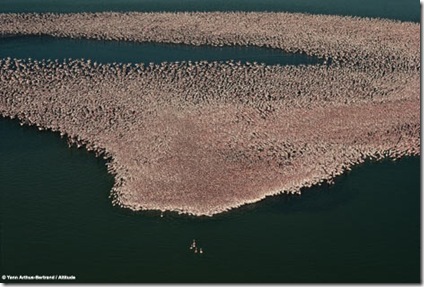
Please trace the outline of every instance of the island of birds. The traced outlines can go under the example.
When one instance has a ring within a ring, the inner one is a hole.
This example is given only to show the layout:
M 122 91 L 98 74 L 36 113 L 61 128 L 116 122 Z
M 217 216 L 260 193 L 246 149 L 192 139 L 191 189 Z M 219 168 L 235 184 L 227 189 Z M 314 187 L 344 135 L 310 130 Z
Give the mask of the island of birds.
M 212 215 L 280 193 L 299 193 L 302 188 L 331 181 L 338 175 L 369 158 L 398 158 L 405 155 L 420 155 L 420 24 L 378 19 L 280 13 L 218 13 L 92 13 L 70 14 L 0 14 L 0 35 L 4 37 L 14 35 L 47 35 L 65 37 L 144 42 L 148 41 L 197 45 L 248 45 L 263 46 L 320 57 L 332 63 L 309 66 L 268 66 L 256 63 L 222 62 L 182 62 L 151 64 L 96 63 L 89 60 L 39 60 L 6 58 L 0 61 L 0 114 L 5 117 L 17 118 L 24 124 L 59 132 L 73 143 L 108 158 L 108 169 L 116 178 L 111 194 L 113 203 L 134 210 L 150 209 L 202 215 Z

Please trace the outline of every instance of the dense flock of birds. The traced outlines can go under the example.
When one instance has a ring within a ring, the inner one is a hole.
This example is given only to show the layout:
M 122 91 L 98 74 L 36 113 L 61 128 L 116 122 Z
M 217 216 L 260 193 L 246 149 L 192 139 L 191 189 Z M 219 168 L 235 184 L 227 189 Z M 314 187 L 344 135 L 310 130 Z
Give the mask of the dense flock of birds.
M 99 63 L 88 60 L 24 60 L 7 58 L 0 61 L 0 115 L 18 119 L 23 123 L 58 132 L 68 137 L 70 143 L 85 147 L 109 159 L 108 169 L 116 178 L 111 195 L 114 203 L 135 210 L 149 209 L 168 210 L 197 215 L 211 215 L 279 193 L 300 193 L 302 188 L 331 181 L 338 175 L 368 158 L 397 157 L 420 154 L 420 97 L 419 24 L 385 20 L 330 16 L 275 13 L 82 13 L 78 14 L 0 14 L 0 35 L 48 35 L 64 37 L 79 37 L 111 40 L 171 42 L 199 45 L 253 45 L 273 47 L 292 52 L 301 52 L 331 60 L 332 65 L 296 66 L 268 66 L 256 63 L 222 62 L 181 62 L 154 64 Z

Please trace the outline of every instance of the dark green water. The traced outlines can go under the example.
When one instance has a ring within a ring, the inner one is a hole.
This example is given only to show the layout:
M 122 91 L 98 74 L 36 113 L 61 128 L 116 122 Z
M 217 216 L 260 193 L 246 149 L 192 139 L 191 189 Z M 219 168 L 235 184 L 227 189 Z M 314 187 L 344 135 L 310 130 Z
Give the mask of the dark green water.
M 138 43 L 111 41 L 101 41 L 81 39 L 74 39 L 47 37 L 26 37 L 16 37 L 0 38 L 0 58 L 5 58 L 7 57 L 16 58 L 51 59 L 83 58 L 105 63 L 119 62 L 134 63 L 138 63 L 188 61 L 226 61 L 231 60 L 244 62 L 248 61 L 253 62 L 264 63 L 268 65 L 285 65 L 316 64 L 324 62 L 316 57 L 311 57 L 304 54 L 285 53 L 280 50 L 257 47 L 219 47 L 203 46 L 199 47 L 187 45 L 161 44 L 151 43 Z
M 38 131 L 35 127 L 20 126 L 16 121 L 0 119 L 0 169 L 2 225 L 1 235 L 2 259 L 1 273 L 6 274 L 62 274 L 75 275 L 79 281 L 131 282 L 420 282 L 420 158 L 406 158 L 396 162 L 368 163 L 337 179 L 334 186 L 309 189 L 300 197 L 278 196 L 211 218 L 195 218 L 167 213 L 161 219 L 156 212 L 133 213 L 112 206 L 107 196 L 114 180 L 106 172 L 104 161 L 96 158 L 82 149 L 68 148 L 65 141 L 56 134 Z M 196 257 L 188 248 L 194 237 L 204 249 L 204 254 Z
M 303 196 L 276 196 L 212 218 L 196 218 L 167 213 L 162 219 L 157 212 L 134 213 L 112 206 L 108 196 L 114 180 L 106 171 L 105 161 L 82 149 L 68 148 L 65 141 L 55 133 L 40 131 L 33 127 L 20 126 L 17 121 L 0 118 L 0 275 L 75 275 L 80 282 L 314 282 L 322 283 L 339 282 L 349 283 L 362 282 L 420 282 L 420 157 L 405 158 L 397 162 L 385 161 L 378 163 L 369 162 L 338 178 L 334 186 L 315 187 L 304 191 Z M 268 64 L 314 64 L 318 60 L 300 55 L 283 54 L 277 51 L 250 47 L 233 47 L 215 48 L 60 39 L 45 37 L 0 38 L 0 57 L 36 58 L 89 58 L 102 62 L 154 62 L 192 60 L 235 60 L 264 62 Z M 382 17 L 419 22 L 419 6 L 418 1 L 321 1 L 303 0 L 277 1 L 273 0 L 259 1 L 204 1 L 112 1 L 80 1 L 2 0 L 0 12 L 48 11 L 159 10 L 261 10 L 292 11 Z M 206 252 L 200 256 L 191 253 L 188 247 L 194 237 Z
M 418 0 L 304 0 L 189 0 L 75 0 L 71 1 L 67 0 L 1 0 L 0 12 L 78 12 L 87 11 L 91 12 L 96 11 L 273 11 L 296 12 L 319 14 L 353 15 L 353 16 L 386 18 L 418 22 L 420 21 L 420 4 Z

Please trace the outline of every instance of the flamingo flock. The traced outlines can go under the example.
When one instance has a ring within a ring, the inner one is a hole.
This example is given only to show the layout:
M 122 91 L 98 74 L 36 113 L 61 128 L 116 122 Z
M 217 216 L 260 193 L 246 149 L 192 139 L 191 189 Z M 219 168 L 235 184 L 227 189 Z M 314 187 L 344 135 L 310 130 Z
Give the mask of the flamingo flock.
M 71 143 L 109 159 L 108 169 L 116 178 L 110 197 L 114 204 L 137 211 L 149 209 L 210 216 L 280 193 L 300 194 L 302 189 L 327 182 L 367 159 L 395 158 L 420 154 L 420 83 L 419 24 L 378 19 L 280 13 L 218 13 L 92 13 L 70 14 L 0 14 L 0 35 L 45 35 L 111 40 L 171 42 L 198 45 L 246 45 L 267 46 L 290 52 L 300 52 L 331 60 L 331 65 L 297 66 L 270 66 L 254 63 L 226 62 L 122 63 L 99 63 L 88 60 L 40 60 L 7 58 L 0 60 L 0 114 L 5 117 L 18 118 L 22 123 L 57 132 Z

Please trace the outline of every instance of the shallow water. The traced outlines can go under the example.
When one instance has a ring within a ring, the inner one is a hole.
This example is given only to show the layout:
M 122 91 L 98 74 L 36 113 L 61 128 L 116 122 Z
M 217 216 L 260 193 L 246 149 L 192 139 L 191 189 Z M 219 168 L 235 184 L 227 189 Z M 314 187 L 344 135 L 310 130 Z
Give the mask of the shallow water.
M 396 19 L 404 21 L 409 21 L 420 22 L 420 4 L 418 0 L 357 0 L 353 1 L 349 0 L 291 0 L 235 0 L 75 0 L 71 1 L 67 0 L 1 0 L 0 12 L 79 12 L 116 11 L 272 11 L 295 12 L 318 14 L 330 14 L 369 17 L 374 17 Z
M 197 218 L 166 213 L 162 219 L 157 212 L 135 213 L 112 206 L 108 196 L 114 179 L 106 173 L 105 162 L 82 149 L 68 148 L 64 139 L 60 139 L 57 133 L 40 132 L 34 127 L 20 126 L 17 121 L 0 119 L 0 168 L 2 224 L 1 236 L 2 248 L 2 273 L 7 274 L 58 274 L 75 275 L 79 281 L 132 282 L 419 282 L 420 278 L 420 158 L 406 158 L 396 162 L 367 163 L 336 180 L 335 186 L 310 188 L 301 196 L 278 196 L 211 218 Z M 195 255 L 188 249 L 192 239 L 196 239 L 206 252 L 202 255 Z
M 39 60 L 46 59 L 64 59 L 71 58 L 76 59 L 83 58 L 104 63 L 120 62 L 131 63 L 138 63 L 188 61 L 226 61 L 231 60 L 243 62 L 253 62 L 264 63 L 268 65 L 289 65 L 312 64 L 322 63 L 323 60 L 303 54 L 287 53 L 277 49 L 264 48 L 251 46 L 247 47 L 243 46 L 225 47 L 199 46 L 168 44 L 123 42 L 113 41 L 100 41 L 84 39 L 78 39 L 58 38 L 43 36 L 23 36 L 19 37 L 14 37 L 0 38 L 0 58 L 31 58 Z

